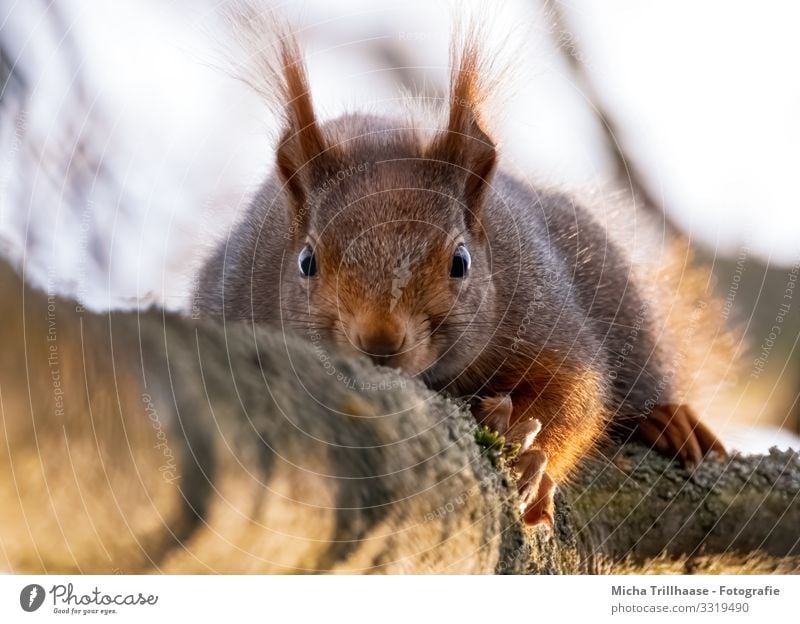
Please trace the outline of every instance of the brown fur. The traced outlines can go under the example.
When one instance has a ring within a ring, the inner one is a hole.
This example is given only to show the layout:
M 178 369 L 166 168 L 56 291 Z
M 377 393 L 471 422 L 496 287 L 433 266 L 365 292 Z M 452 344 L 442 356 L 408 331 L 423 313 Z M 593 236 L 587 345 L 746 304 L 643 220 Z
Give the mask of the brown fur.
M 486 131 L 480 112 L 488 91 L 490 61 L 479 53 L 479 34 L 472 30 L 455 45 L 445 128 L 432 132 L 408 120 L 353 114 L 320 124 L 314 117 L 295 44 L 281 47 L 288 123 L 276 155 L 277 175 L 266 180 L 247 218 L 205 266 L 198 295 L 202 309 L 212 314 L 272 323 L 341 350 L 365 353 L 379 363 L 400 368 L 423 379 L 432 388 L 461 397 L 511 395 L 515 421 L 535 417 L 543 423 L 536 447 L 546 450 L 550 475 L 562 480 L 612 423 L 632 430 L 662 405 L 680 405 L 710 386 L 697 373 L 702 369 L 721 378 L 730 342 L 703 270 L 686 267 L 691 260 L 680 241 L 661 246 L 649 244 L 646 262 L 634 253 L 632 241 L 571 196 L 535 187 L 504 172 L 497 147 Z M 458 244 L 465 245 L 473 259 L 468 277 L 455 279 L 448 272 Z M 305 244 L 312 248 L 319 273 L 309 278 L 299 274 L 296 257 Z M 631 213 L 620 210 L 617 219 L 623 226 L 631 221 Z

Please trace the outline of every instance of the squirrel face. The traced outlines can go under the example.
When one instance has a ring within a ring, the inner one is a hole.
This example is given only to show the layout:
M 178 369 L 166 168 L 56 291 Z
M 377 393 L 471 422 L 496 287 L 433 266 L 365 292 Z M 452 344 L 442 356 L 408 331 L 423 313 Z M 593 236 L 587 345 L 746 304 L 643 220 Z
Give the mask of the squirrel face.
M 423 132 L 407 121 L 382 119 L 366 115 L 349 115 L 323 125 L 315 117 L 304 67 L 294 40 L 283 38 L 280 51 L 281 68 L 273 73 L 280 78 L 285 125 L 276 153 L 276 168 L 289 213 L 281 286 L 281 315 L 297 328 L 314 331 L 340 346 L 365 353 L 380 363 L 437 376 L 460 370 L 476 348 L 463 345 L 477 339 L 476 325 L 489 326 L 493 296 L 487 234 L 481 220 L 483 200 L 496 163 L 496 147 L 479 123 L 478 106 L 487 93 L 476 42 L 468 40 L 453 64 L 446 128 Z
M 365 354 L 379 364 L 401 368 L 412 374 L 436 371 L 445 359 L 448 367 L 462 365 L 459 354 L 475 353 L 463 345 L 476 340 L 478 318 L 489 319 L 493 291 L 485 236 L 468 225 L 466 202 L 458 186 L 451 183 L 450 166 L 418 156 L 401 157 L 403 141 L 390 150 L 391 141 L 383 141 L 383 155 L 388 150 L 399 156 L 376 161 L 368 160 L 328 176 L 319 184 L 327 191 L 305 194 L 309 199 L 306 224 L 286 252 L 295 256 L 297 262 L 285 261 L 282 300 L 289 302 L 290 318 L 283 319 L 301 331 L 310 331 L 343 349 Z M 356 140 L 352 149 L 358 152 L 369 146 Z

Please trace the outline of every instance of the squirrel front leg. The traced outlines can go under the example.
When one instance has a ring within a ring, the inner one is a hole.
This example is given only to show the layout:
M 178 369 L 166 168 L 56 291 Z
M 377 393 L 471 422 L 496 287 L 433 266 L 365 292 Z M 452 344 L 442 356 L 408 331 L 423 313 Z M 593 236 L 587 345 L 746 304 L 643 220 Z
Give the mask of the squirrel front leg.
M 517 482 L 522 516 L 529 525 L 544 523 L 552 526 L 554 514 L 554 502 L 553 498 L 555 485 L 551 478 L 545 472 L 547 457 L 545 452 L 533 445 L 541 428 L 541 422 L 535 418 L 517 419 L 511 424 L 514 417 L 514 405 L 510 394 L 479 397 L 473 405 L 473 413 L 478 423 L 503 436 L 509 444 L 518 445 L 518 452 L 513 462 L 514 470 L 519 474 Z
M 505 436 L 509 442 L 519 444 L 519 452 L 513 467 L 518 474 L 518 485 L 524 519 L 527 525 L 546 524 L 552 526 L 554 517 L 554 495 L 556 484 L 561 481 L 589 449 L 603 431 L 607 421 L 601 399 L 601 391 L 597 376 L 586 372 L 571 376 L 569 380 L 553 377 L 544 383 L 533 374 L 508 393 L 484 397 L 475 402 L 473 412 L 478 422 Z
M 641 439 L 660 453 L 668 457 L 677 459 L 687 469 L 692 470 L 707 456 L 712 455 L 723 459 L 728 456 L 723 445 L 716 436 L 701 420 L 693 408 L 687 404 L 680 403 L 676 404 L 661 404 L 654 407 L 636 423 L 636 432 Z

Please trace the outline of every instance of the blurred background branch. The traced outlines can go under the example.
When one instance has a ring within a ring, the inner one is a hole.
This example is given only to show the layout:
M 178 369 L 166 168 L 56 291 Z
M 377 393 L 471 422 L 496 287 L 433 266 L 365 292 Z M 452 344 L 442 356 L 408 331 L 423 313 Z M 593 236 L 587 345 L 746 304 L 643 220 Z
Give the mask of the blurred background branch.
M 584 65 L 585 54 L 580 48 L 580 43 L 570 27 L 562 9 L 562 3 L 554 0 L 546 0 L 544 4 L 545 14 L 552 22 L 558 48 L 567 61 L 576 86 L 582 93 L 597 119 L 597 123 L 603 132 L 605 148 L 613 162 L 614 177 L 618 186 L 629 191 L 630 201 L 639 202 L 644 209 L 655 212 L 664 228 L 671 232 L 678 230 L 666 213 L 660 200 L 653 196 L 642 177 L 638 165 L 627 157 L 618 128 L 620 124 L 608 110 L 598 93 L 590 73 Z

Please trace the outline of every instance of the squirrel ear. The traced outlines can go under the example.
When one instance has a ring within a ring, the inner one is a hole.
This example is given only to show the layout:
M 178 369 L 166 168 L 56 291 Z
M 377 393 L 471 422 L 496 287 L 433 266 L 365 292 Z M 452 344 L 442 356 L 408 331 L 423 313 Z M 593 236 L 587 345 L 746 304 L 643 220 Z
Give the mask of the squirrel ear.
M 306 203 L 313 180 L 312 171 L 321 164 L 320 159 L 328 149 L 322 132 L 316 119 L 310 94 L 305 66 L 300 52 L 294 37 L 283 38 L 280 48 L 285 125 L 276 154 L 276 162 L 278 171 L 295 207 L 295 226 L 300 230 L 305 229 L 308 215 Z
M 428 151 L 427 157 L 452 164 L 464 174 L 464 197 L 466 201 L 465 218 L 468 228 L 478 234 L 482 200 L 496 165 L 496 145 L 481 126 L 479 110 L 486 98 L 487 64 L 482 61 L 475 31 L 471 30 L 460 45 L 453 46 L 452 57 L 448 123 L 447 128 L 436 136 Z

